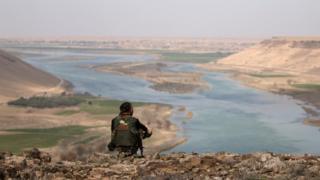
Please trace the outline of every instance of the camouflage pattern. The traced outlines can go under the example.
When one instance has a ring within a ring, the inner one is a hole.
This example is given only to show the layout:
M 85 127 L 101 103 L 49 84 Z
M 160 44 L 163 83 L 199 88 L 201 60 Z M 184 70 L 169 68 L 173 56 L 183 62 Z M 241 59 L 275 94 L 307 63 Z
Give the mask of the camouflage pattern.
M 112 135 L 112 143 L 117 147 L 138 147 L 140 143 L 139 142 L 140 137 L 139 133 L 139 129 L 137 129 L 137 125 L 138 119 L 135 118 L 131 116 L 127 116 L 121 117 L 122 116 L 117 116 L 113 121 L 112 125 L 114 129 L 113 128 Z

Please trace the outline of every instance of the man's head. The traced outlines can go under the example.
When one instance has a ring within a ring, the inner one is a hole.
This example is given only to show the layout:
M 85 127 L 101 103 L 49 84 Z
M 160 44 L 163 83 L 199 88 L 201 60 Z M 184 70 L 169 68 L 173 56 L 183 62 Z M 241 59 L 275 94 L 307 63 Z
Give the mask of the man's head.
M 125 102 L 121 104 L 120 107 L 120 114 L 126 114 L 133 115 L 133 107 L 131 103 L 129 102 Z

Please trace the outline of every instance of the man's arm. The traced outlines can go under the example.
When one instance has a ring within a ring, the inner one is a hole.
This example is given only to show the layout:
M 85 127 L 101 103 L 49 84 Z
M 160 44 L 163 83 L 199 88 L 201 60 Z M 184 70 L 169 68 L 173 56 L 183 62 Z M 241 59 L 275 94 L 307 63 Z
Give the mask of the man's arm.
M 112 119 L 111 126 L 111 134 L 114 130 L 115 128 L 114 125 L 115 127 L 114 123 L 115 119 Z
M 108 147 L 109 151 L 114 151 L 116 147 L 115 143 L 114 145 L 113 136 L 113 130 L 115 129 L 114 125 L 115 127 L 115 122 L 114 124 L 115 119 L 112 119 L 111 126 L 111 140 L 109 144 L 108 143 Z
M 139 129 L 143 130 L 144 131 L 143 138 L 144 139 L 152 136 L 152 131 L 147 130 L 149 129 L 143 124 L 139 122 L 141 121 L 137 120 L 138 128 Z
M 147 127 L 143 124 L 137 119 L 137 129 L 142 129 L 144 131 L 148 133 L 149 132 Z

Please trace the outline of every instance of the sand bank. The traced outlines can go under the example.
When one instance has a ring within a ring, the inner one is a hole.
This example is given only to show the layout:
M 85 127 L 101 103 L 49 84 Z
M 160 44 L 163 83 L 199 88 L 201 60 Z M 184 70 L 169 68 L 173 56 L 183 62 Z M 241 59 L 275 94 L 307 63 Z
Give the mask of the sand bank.
M 126 62 L 124 63 L 114 63 L 102 66 L 94 67 L 97 71 L 116 73 L 118 74 L 132 76 L 144 79 L 152 83 L 151 88 L 156 90 L 161 91 L 172 93 L 190 93 L 199 90 L 208 89 L 209 87 L 206 82 L 202 80 L 202 74 L 195 72 L 178 72 L 168 71 L 164 69 L 169 65 L 162 63 L 138 62 L 130 63 Z

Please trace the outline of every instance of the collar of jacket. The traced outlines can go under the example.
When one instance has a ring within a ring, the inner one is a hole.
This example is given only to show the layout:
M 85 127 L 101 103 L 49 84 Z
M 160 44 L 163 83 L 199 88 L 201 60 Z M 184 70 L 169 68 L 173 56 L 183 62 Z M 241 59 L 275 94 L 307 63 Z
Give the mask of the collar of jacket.
M 118 114 L 122 117 L 127 116 L 132 116 L 130 112 L 124 112 L 126 113 L 122 113 Z

